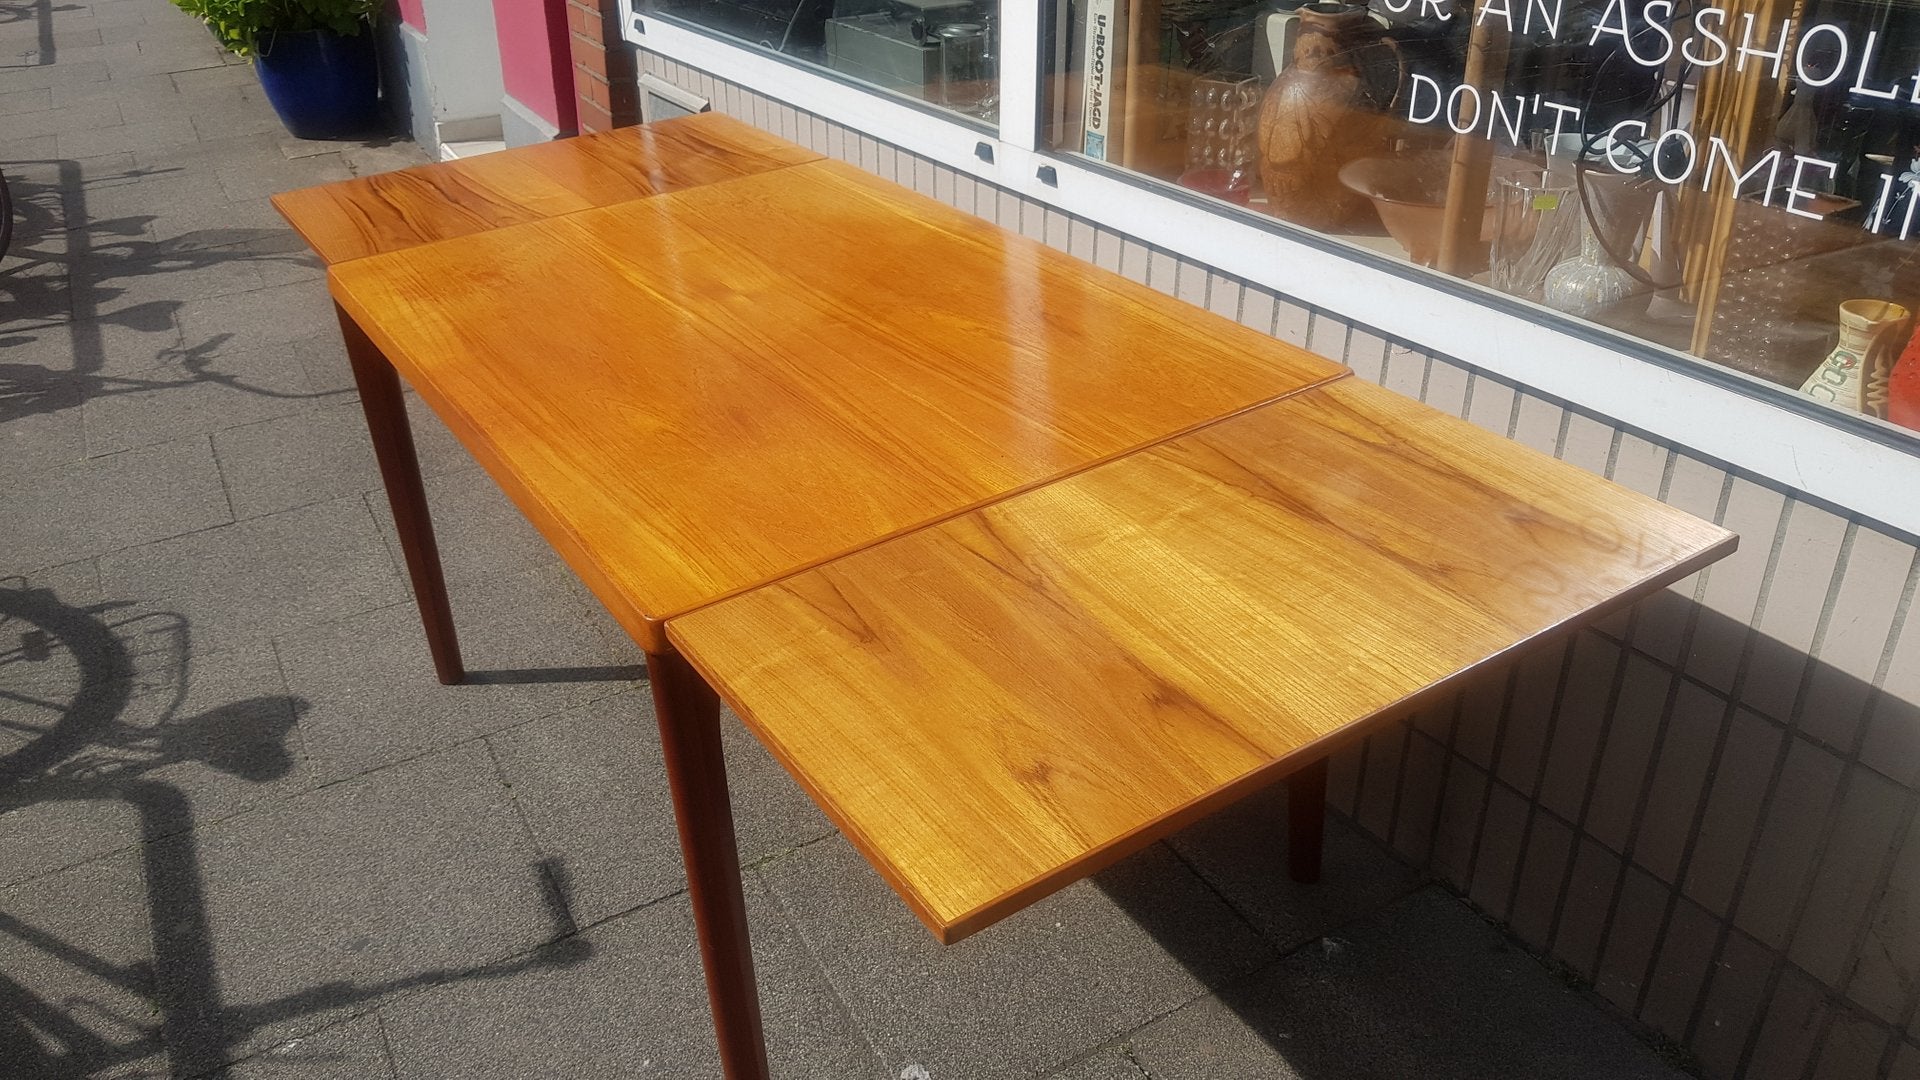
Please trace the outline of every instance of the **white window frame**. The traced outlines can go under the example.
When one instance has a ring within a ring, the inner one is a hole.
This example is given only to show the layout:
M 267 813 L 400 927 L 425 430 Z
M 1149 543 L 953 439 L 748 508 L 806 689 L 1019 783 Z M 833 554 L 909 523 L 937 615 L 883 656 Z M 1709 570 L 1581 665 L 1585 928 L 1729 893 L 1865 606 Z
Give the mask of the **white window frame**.
M 1324 238 L 1292 237 L 1286 228 L 1263 227 L 1064 156 L 1040 152 L 1038 122 L 1040 0 L 1002 0 L 999 135 L 906 103 L 880 90 L 860 88 L 772 54 L 632 9 L 635 0 L 620 0 L 622 33 L 629 42 L 1123 234 L 1463 362 L 1910 533 L 1920 532 L 1920 455 L 1773 403 L 1764 397 L 1682 370 L 1687 361 L 1659 364 L 1564 327 L 1558 317 L 1539 317 L 1462 296 L 1459 285 L 1414 268 L 1390 269 Z M 988 162 L 976 152 L 983 142 L 992 150 Z M 1728 370 L 1725 382 L 1748 379 Z M 1039 174 L 1050 165 L 1050 183 Z

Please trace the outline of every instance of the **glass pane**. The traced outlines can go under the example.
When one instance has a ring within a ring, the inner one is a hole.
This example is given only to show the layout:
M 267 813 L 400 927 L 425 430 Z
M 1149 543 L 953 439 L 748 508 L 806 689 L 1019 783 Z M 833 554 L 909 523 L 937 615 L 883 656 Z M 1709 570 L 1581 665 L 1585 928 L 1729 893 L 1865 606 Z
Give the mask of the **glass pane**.
M 997 120 L 998 35 L 999 9 L 997 0 L 648 0 L 645 8 L 839 73 L 869 85 L 931 103 L 989 124 Z
M 1368 3 L 1306 3 L 1290 0 L 1047 0 L 1043 136 L 1056 151 L 1094 158 L 1205 194 L 1240 212 L 1279 218 L 1755 376 L 1836 407 L 1920 430 L 1920 339 L 1909 346 L 1920 282 L 1920 4 L 1845 0 L 1745 0 L 1714 7 L 1662 0 L 1375 0 Z

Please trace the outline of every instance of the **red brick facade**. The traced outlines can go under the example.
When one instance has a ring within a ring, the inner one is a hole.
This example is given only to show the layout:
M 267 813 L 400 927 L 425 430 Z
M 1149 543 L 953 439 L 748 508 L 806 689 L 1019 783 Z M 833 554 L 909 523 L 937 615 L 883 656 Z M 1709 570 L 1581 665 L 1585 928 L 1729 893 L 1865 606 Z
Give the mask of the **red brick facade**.
M 638 123 L 637 70 L 632 48 L 623 42 L 616 23 L 617 0 L 568 0 L 567 7 L 580 133 L 588 133 Z

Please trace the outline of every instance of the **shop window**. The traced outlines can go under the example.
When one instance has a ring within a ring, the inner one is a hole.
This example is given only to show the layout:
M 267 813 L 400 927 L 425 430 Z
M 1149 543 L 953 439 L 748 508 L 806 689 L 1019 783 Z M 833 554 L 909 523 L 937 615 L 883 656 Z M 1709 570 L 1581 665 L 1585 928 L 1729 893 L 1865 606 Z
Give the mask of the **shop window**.
M 1046 0 L 1042 139 L 1059 152 L 1084 156 L 1199 192 L 1239 212 L 1287 221 L 1759 378 L 1825 404 L 1920 431 L 1920 339 L 1911 338 L 1920 287 L 1920 7 L 1910 2 L 1735 0 L 1717 5 L 1669 0 L 1385 0 L 1356 4 L 1220 0 Z
M 649 0 L 646 9 L 830 70 L 842 76 L 988 123 L 996 121 L 998 108 L 998 0 Z

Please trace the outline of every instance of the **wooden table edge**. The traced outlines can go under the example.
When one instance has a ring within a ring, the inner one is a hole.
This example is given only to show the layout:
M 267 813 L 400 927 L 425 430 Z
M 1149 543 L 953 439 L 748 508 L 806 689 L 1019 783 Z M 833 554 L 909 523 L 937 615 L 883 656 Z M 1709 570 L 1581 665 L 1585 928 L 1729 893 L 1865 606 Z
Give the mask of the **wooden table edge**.
M 1738 548 L 1739 536 L 1723 528 L 1720 540 L 1646 577 L 1602 603 L 1568 617 L 1417 692 L 1390 703 L 1370 714 L 1167 811 L 1137 830 L 1091 850 L 1049 872 L 953 918 L 945 920 L 929 909 L 879 848 L 813 785 L 809 777 L 795 765 L 785 747 L 766 733 L 752 712 L 729 697 L 725 681 L 695 653 L 682 647 L 669 624 L 668 634 L 682 655 L 719 695 L 897 894 L 942 945 L 951 945 L 1080 880 L 1092 875 L 1259 790 L 1272 785 L 1387 723 L 1411 714 L 1450 692 L 1469 677 L 1513 660 L 1528 651 L 1589 624 L 1727 556 Z

